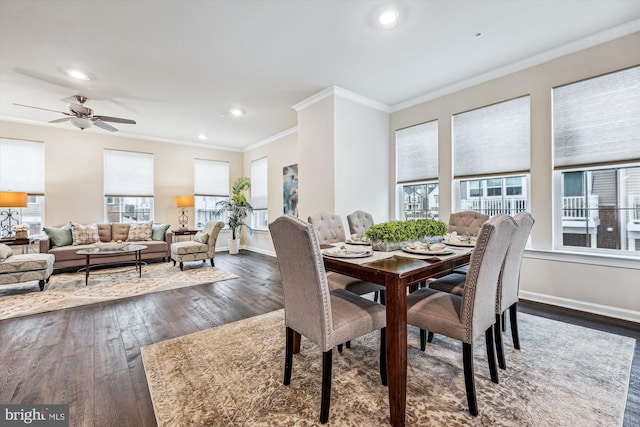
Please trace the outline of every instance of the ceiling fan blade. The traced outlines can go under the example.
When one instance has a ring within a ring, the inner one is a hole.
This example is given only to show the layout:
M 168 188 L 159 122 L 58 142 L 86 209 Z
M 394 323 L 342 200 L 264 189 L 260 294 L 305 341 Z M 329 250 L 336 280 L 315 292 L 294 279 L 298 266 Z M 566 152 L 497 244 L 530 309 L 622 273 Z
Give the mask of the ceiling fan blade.
M 50 123 L 59 123 L 71 120 L 72 117 L 65 117 L 63 118 L 54 120 L 47 122 Z
M 118 131 L 118 129 L 98 119 L 96 121 L 95 117 L 91 120 L 93 120 L 93 122 L 96 126 L 109 131 L 114 132 Z
M 121 118 L 105 116 L 98 116 L 94 115 L 93 117 L 106 122 L 122 123 L 127 124 L 136 124 L 136 121 L 134 120 Z
M 48 109 L 44 108 L 27 105 L 15 103 L 13 103 L 13 105 L 20 106 L 24 107 L 37 109 L 54 112 L 63 114 L 67 115 L 71 115 L 69 113 L 61 111 Z

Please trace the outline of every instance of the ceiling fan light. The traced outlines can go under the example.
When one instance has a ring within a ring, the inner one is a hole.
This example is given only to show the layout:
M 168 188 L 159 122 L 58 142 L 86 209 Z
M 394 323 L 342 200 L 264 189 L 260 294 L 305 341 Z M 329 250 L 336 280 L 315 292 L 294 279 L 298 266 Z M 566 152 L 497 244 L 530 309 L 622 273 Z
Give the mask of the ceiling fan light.
M 89 76 L 85 73 L 79 70 L 69 70 L 67 73 L 72 77 L 78 80 L 90 80 Z
M 70 119 L 71 124 L 81 129 L 82 130 L 92 127 L 93 124 L 91 120 L 84 118 L 76 117 L 74 117 Z

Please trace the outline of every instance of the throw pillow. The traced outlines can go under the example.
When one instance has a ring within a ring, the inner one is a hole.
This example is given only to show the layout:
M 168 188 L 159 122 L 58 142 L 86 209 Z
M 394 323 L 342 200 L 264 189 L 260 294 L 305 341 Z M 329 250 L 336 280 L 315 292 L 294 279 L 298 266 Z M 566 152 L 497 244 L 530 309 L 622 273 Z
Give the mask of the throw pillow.
M 0 262 L 1 262 L 13 255 L 12 254 L 12 250 L 10 246 L 4 244 L 0 244 Z
M 202 231 L 198 231 L 194 236 L 194 241 L 204 244 L 206 244 L 208 240 L 209 236 L 207 233 L 203 233 Z
M 159 241 L 165 241 L 165 235 L 170 226 L 170 224 L 152 224 L 152 240 Z
M 72 229 L 70 224 L 66 224 L 60 228 L 50 227 L 44 227 L 44 232 L 48 235 L 51 242 L 51 247 L 59 247 L 71 245 L 73 244 Z
M 73 245 L 79 245 L 90 244 L 95 243 L 100 241 L 97 225 L 95 223 L 86 225 L 81 224 L 71 221 L 71 229 L 72 235 Z
M 145 241 L 152 240 L 152 224 L 150 221 L 149 223 L 137 224 L 131 224 L 130 227 L 128 236 L 127 241 Z

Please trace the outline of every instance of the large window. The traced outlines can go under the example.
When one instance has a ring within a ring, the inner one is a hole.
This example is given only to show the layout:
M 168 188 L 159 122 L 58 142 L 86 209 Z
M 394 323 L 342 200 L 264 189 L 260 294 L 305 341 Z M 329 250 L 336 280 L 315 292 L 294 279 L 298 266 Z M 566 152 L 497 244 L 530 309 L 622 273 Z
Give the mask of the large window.
M 640 255 L 640 67 L 635 67 L 559 87 L 553 89 L 553 130 L 555 178 L 557 191 L 556 210 L 557 247 L 567 249 Z
M 229 199 L 229 162 L 194 159 L 194 183 L 195 205 L 195 227 L 201 230 L 208 221 L 222 221 L 226 223 L 226 211 L 220 215 L 214 215 L 217 209 L 216 204 L 220 201 Z
M 396 131 L 396 178 L 399 210 L 398 215 L 401 219 L 439 218 L 439 189 L 437 181 L 438 171 L 438 121 L 432 121 L 402 129 Z
M 26 208 L 11 209 L 12 212 L 18 212 L 18 215 L 12 216 L 12 225 L 17 225 L 16 220 L 29 227 L 29 236 L 41 235 L 44 224 L 44 194 L 45 190 L 44 169 L 45 165 L 44 156 L 44 143 L 40 142 L 0 138 L 0 191 L 7 191 L 24 192 L 28 194 Z M 0 214 L 0 235 L 4 236 L 10 231 L 9 222 L 6 217 L 9 214 Z M 1 207 L 0 211 L 9 211 Z
M 112 223 L 117 222 L 131 223 L 152 221 L 154 216 L 154 158 L 153 154 L 104 149 L 104 184 L 105 206 L 105 220 Z
M 457 183 L 457 197 L 456 210 L 468 210 L 477 211 L 491 216 L 502 213 L 513 215 L 521 211 L 529 210 L 528 189 L 530 162 L 530 96 L 522 97 L 458 114 L 453 116 L 454 178 Z
M 268 196 L 268 167 L 267 158 L 262 158 L 251 162 L 251 203 L 254 210 L 252 217 L 252 228 L 259 230 L 268 230 L 268 208 L 267 204 Z

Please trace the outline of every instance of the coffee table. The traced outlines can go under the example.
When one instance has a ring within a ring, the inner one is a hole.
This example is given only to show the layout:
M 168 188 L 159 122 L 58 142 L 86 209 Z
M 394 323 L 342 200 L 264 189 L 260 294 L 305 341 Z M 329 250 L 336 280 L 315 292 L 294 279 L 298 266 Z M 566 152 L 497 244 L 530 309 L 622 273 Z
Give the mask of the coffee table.
M 86 259 L 85 272 L 85 285 L 88 285 L 89 274 L 90 274 L 91 257 L 96 257 L 109 256 L 114 257 L 129 255 L 134 252 L 135 256 L 135 265 L 140 277 L 142 269 L 141 251 L 148 248 L 146 245 L 132 244 L 119 249 L 104 250 L 96 247 L 84 249 L 81 249 L 75 252 L 79 255 L 85 255 Z M 97 265 L 111 264 L 110 263 L 98 264 Z

